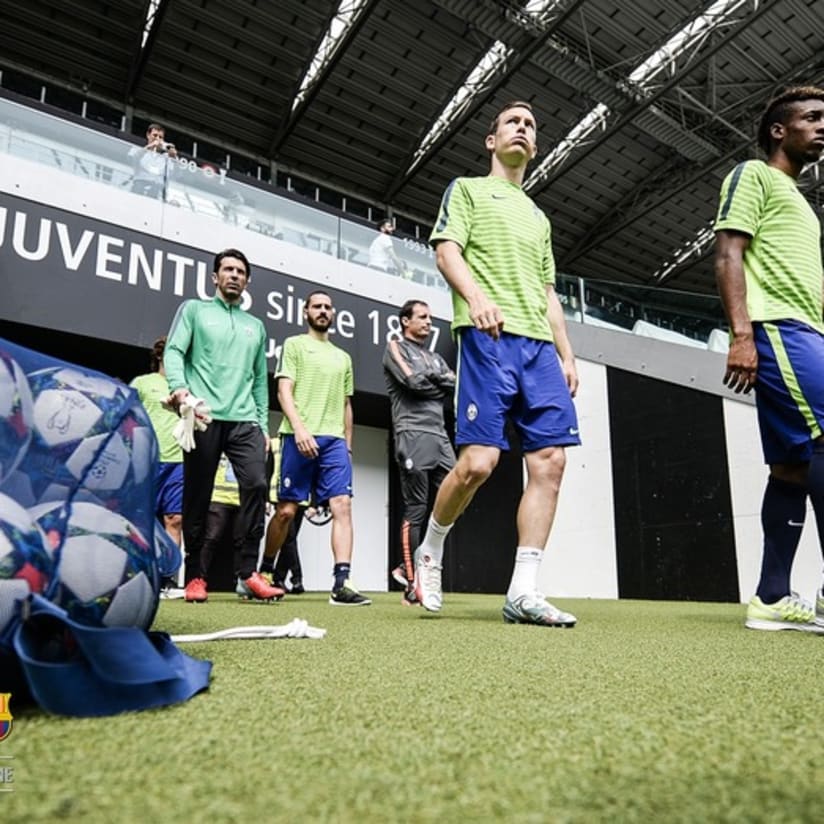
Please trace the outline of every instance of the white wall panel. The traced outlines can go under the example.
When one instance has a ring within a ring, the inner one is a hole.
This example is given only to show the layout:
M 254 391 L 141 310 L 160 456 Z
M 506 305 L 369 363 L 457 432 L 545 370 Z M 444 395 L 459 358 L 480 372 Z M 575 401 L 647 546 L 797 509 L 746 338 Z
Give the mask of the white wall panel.
M 605 367 L 578 359 L 580 387 L 576 401 L 582 445 L 567 450 L 567 464 L 554 526 L 540 573 L 540 585 L 547 596 L 613 598 L 618 597 L 607 387 L 607 371 Z
M 763 538 L 760 516 L 762 499 L 768 475 L 768 467 L 764 464 L 755 406 L 749 404 L 726 399 L 723 403 L 738 570 L 741 603 L 747 602 L 756 589 L 760 572 Z M 791 587 L 808 599 L 814 597 L 816 587 L 822 586 L 822 557 L 812 508 L 808 501 L 806 521 L 791 578 Z

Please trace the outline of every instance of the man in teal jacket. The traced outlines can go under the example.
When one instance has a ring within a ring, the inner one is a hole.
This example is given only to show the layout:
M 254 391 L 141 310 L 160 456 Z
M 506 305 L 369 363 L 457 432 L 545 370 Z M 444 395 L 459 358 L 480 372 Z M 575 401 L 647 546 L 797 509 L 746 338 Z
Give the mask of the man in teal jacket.
M 239 483 L 240 505 L 237 528 L 243 536 L 240 572 L 236 589 L 242 597 L 265 600 L 282 597 L 283 590 L 269 585 L 256 571 L 259 546 L 263 533 L 267 488 L 265 463 L 268 446 L 268 385 L 265 350 L 266 337 L 263 322 L 240 309 L 241 298 L 250 278 L 250 265 L 245 255 L 237 249 L 226 249 L 215 256 L 213 272 L 216 294 L 212 300 L 187 300 L 179 307 L 169 331 L 164 360 L 172 405 L 177 408 L 188 395 L 204 400 L 211 409 L 212 421 L 206 430 L 194 433 L 195 448 L 184 453 L 183 530 L 186 553 L 186 601 L 202 602 L 207 600 L 206 582 L 198 574 L 210 498 L 221 453 L 226 453 Z

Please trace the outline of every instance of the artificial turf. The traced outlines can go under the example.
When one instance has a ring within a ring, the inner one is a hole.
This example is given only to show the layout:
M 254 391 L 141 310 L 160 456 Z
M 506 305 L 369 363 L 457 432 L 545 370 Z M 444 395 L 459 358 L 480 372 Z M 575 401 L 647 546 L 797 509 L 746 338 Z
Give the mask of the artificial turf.
M 331 821 L 494 821 L 541 822 L 820 821 L 824 793 L 824 766 L 819 758 L 823 638 L 797 632 L 764 633 L 744 630 L 741 605 L 620 601 L 558 601 L 580 619 L 573 631 L 503 624 L 500 596 L 446 595 L 444 612 L 436 616 L 401 606 L 399 594 L 377 595 L 371 608 L 329 607 L 326 595 L 315 592 L 272 605 L 238 603 L 232 596 L 213 595 L 205 606 L 163 601 L 154 627 L 173 633 L 202 632 L 235 625 L 282 624 L 297 616 L 328 630 L 327 638 L 215 642 L 184 647 L 192 654 L 215 662 L 210 689 L 186 703 L 164 709 L 100 719 L 65 719 L 12 705 L 16 724 L 0 755 L 14 755 L 14 792 L 0 795 L 1 821 L 168 822 Z

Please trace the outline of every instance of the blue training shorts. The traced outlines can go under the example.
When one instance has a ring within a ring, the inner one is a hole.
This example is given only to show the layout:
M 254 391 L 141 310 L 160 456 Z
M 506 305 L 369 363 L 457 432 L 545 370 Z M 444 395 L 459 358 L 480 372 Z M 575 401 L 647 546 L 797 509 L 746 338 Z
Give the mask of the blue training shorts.
M 336 437 L 320 436 L 315 438 L 320 452 L 316 458 L 307 458 L 300 453 L 295 444 L 294 435 L 288 434 L 281 437 L 281 455 L 278 485 L 278 500 L 304 502 L 311 501 L 320 505 L 327 503 L 331 498 L 343 495 L 352 496 L 352 466 L 345 439 Z
M 510 448 L 504 432 L 506 419 L 510 419 L 520 434 L 522 450 L 529 453 L 550 446 L 571 446 L 580 444 L 577 414 L 554 345 L 550 342 L 504 333 L 497 341 L 471 326 L 459 330 L 456 399 L 456 444 L 494 446 L 504 450 Z
M 808 462 L 812 456 L 813 440 L 819 437 L 824 429 L 824 337 L 816 330 L 801 321 L 784 320 L 753 323 L 754 337 L 759 360 L 755 385 L 756 401 L 764 457 L 767 464 L 795 463 Z
M 156 477 L 157 494 L 156 499 L 156 513 L 158 517 L 175 514 L 181 514 L 183 509 L 183 463 L 175 463 L 161 462 L 157 464 Z

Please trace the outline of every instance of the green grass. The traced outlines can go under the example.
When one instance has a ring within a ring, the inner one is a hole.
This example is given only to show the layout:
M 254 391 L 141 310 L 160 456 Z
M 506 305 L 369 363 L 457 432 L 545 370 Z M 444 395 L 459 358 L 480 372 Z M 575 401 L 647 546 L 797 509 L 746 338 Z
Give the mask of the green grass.
M 326 639 L 231 641 L 186 646 L 187 651 L 215 662 L 210 690 L 179 706 L 103 719 L 63 719 L 13 706 L 16 727 L 0 753 L 14 755 L 14 793 L 0 795 L 1 821 L 166 822 L 331 821 L 493 821 L 542 822 L 819 821 L 824 790 L 824 766 L 818 755 L 824 639 L 801 633 L 760 633 L 743 630 L 743 607 L 719 604 L 588 601 L 558 602 L 580 618 L 574 631 L 504 625 L 498 596 L 448 595 L 441 616 L 399 606 L 400 595 L 378 595 L 372 608 L 331 608 L 322 594 L 307 594 L 276 605 L 242 604 L 227 596 L 213 596 L 205 606 L 163 602 L 155 627 L 174 633 L 195 632 L 242 624 L 282 624 L 296 616 L 329 630 Z

